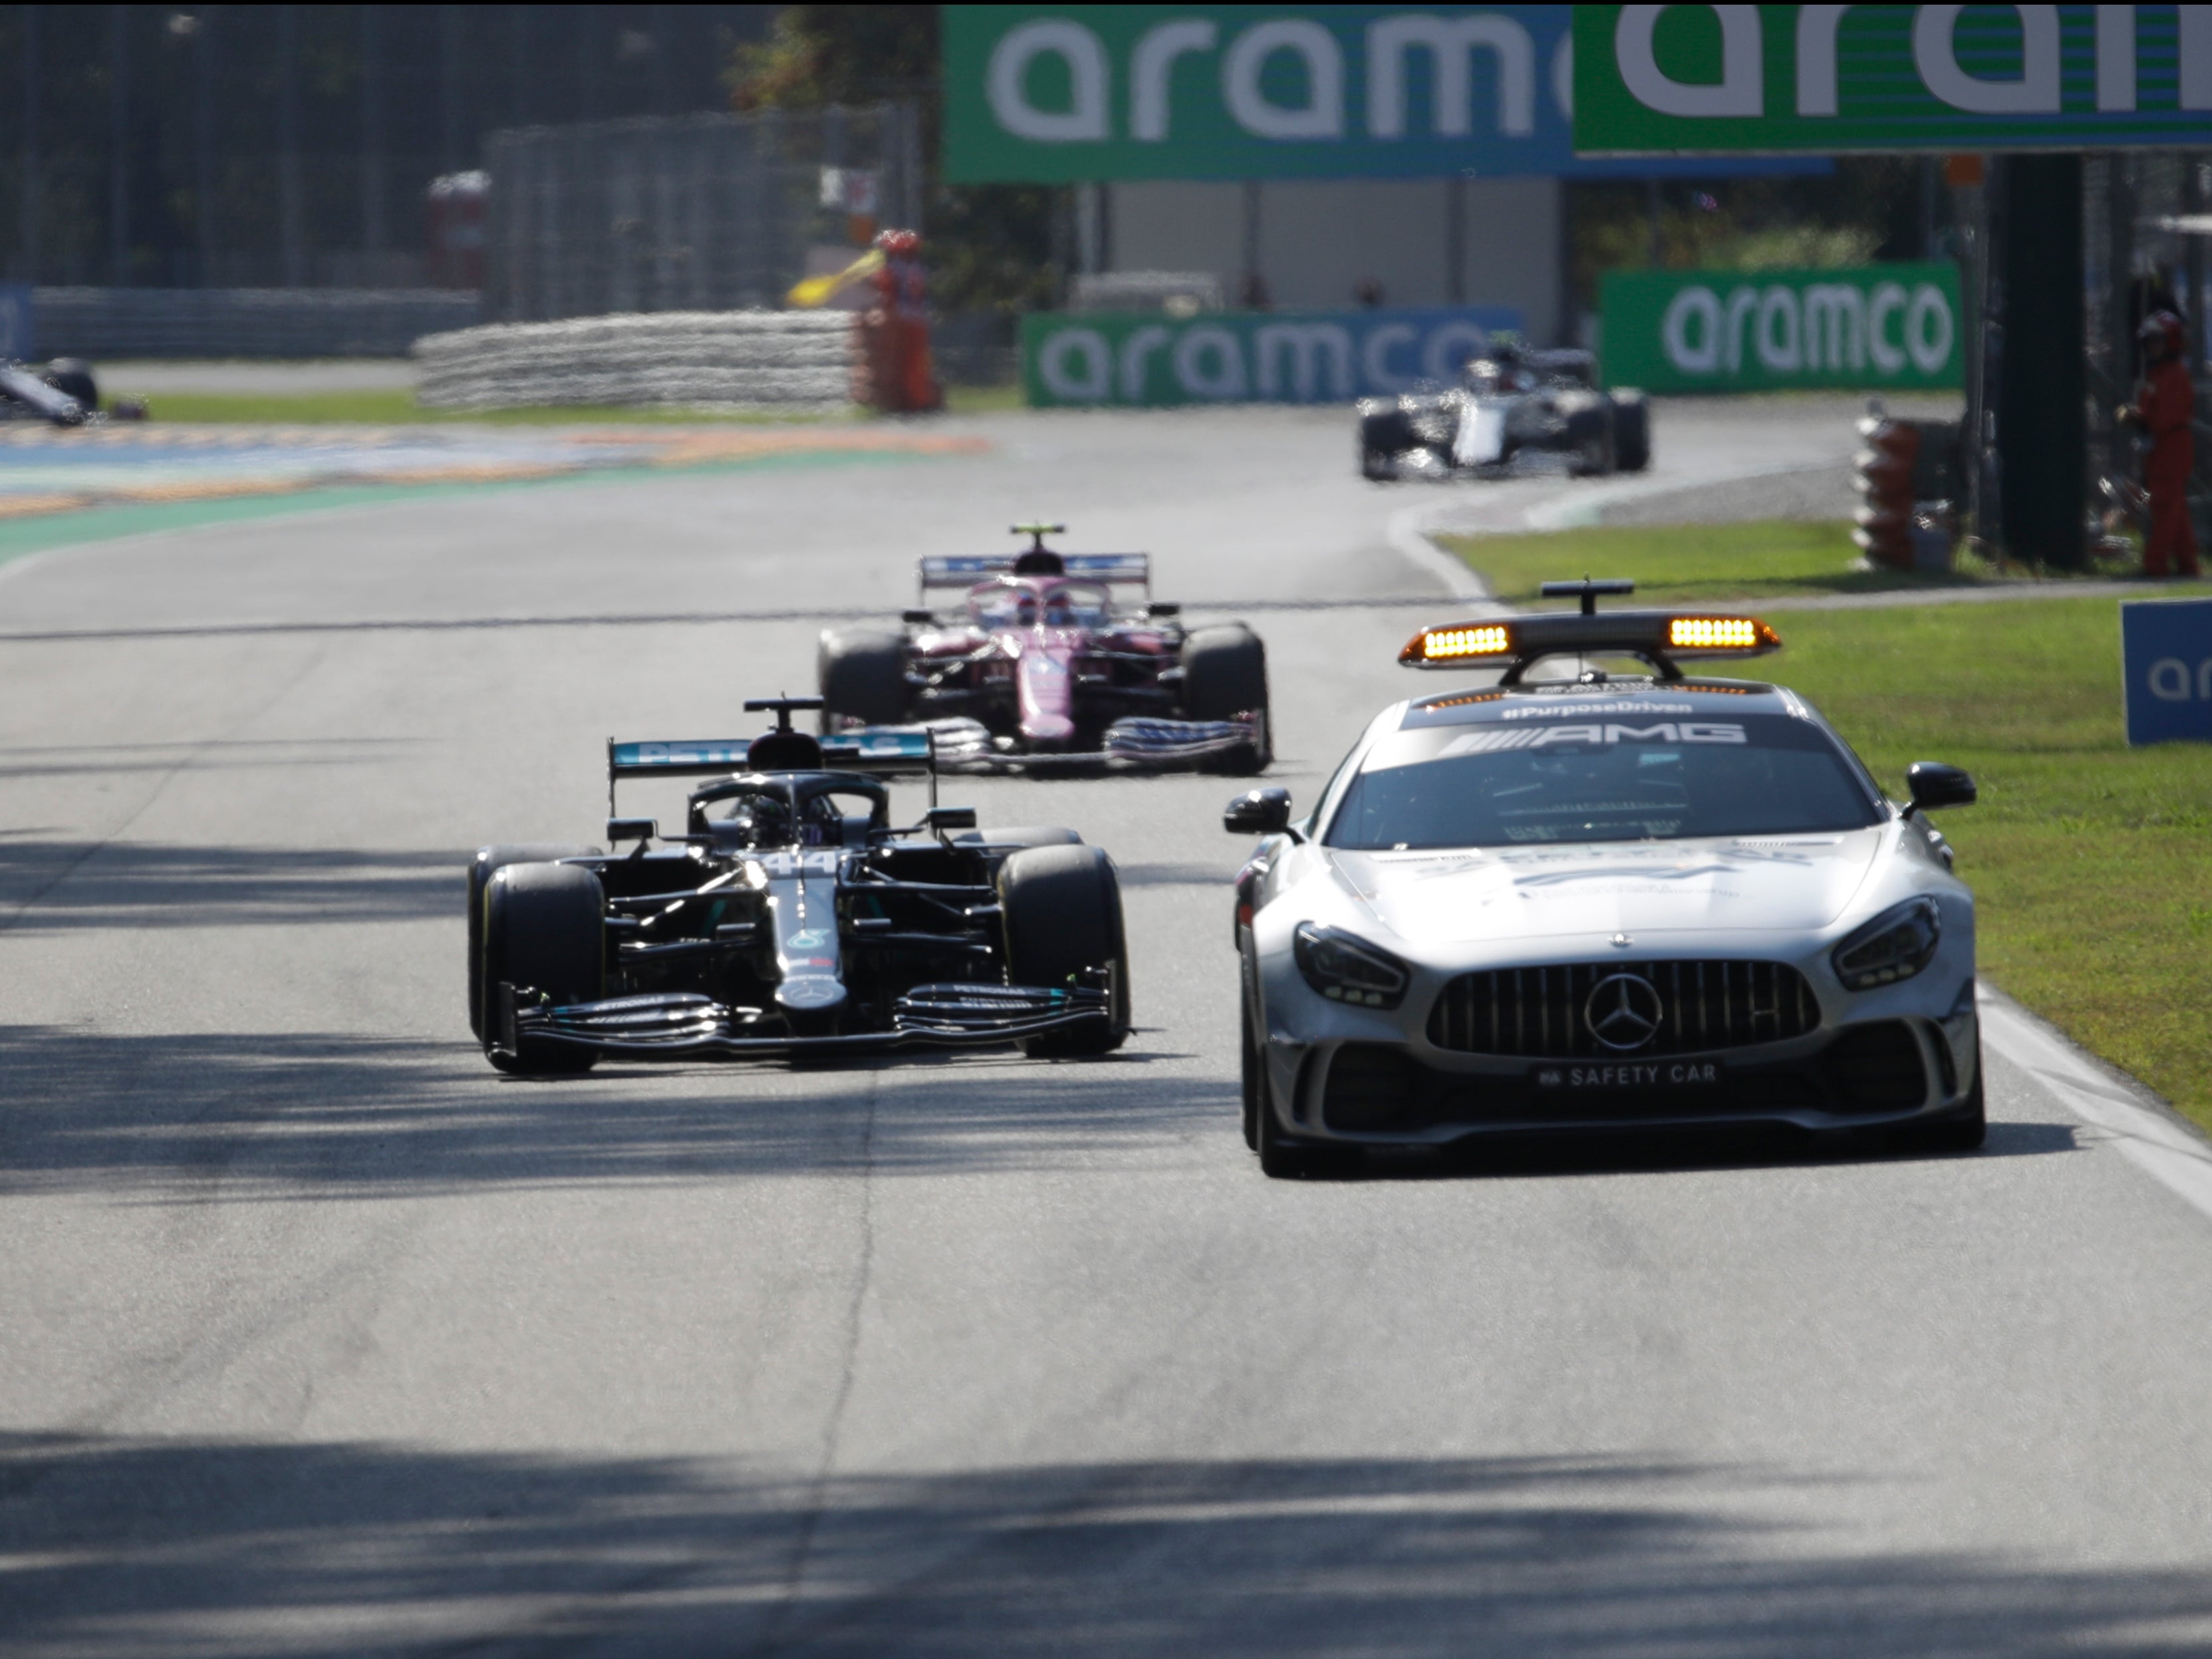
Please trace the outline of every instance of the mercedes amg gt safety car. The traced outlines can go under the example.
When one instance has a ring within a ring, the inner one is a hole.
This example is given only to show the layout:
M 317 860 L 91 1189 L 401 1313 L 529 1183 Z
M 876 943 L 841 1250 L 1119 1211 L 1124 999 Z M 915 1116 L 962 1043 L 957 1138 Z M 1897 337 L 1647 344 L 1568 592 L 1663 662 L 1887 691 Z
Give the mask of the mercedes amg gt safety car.
M 1569 471 L 1584 477 L 1645 470 L 1650 457 L 1650 408 L 1641 391 L 1598 389 L 1595 357 L 1582 350 L 1528 350 L 1503 341 L 1465 366 L 1459 387 L 1358 402 L 1358 465 L 1363 477 L 1379 482 L 1408 477 L 1498 476 L 1523 455 L 1542 453 L 1564 454 Z
M 1400 659 L 1414 668 L 1503 668 L 1496 684 L 1416 697 L 1386 708 L 1370 725 L 1301 819 L 1283 789 L 1255 789 L 1230 805 L 1224 826 L 1266 836 L 1237 880 L 1235 937 L 1242 963 L 1244 1130 L 1268 1175 L 1327 1172 L 1368 1147 L 1441 1147 L 1502 1134 L 1778 1125 L 1808 1132 L 1880 1131 L 1879 1139 L 1936 1150 L 1978 1146 L 1984 1128 L 1975 996 L 1974 899 L 1926 812 L 1975 800 L 1967 773 L 1929 762 L 1909 769 L 1910 801 L 1894 805 L 1847 744 L 1802 697 L 1776 684 L 1686 676 L 1683 659 L 1757 656 L 1780 646 L 1773 629 L 1753 618 L 1644 611 L 1594 615 L 1596 593 L 1632 588 L 1616 582 L 1546 585 L 1583 596 L 1583 612 L 1475 618 L 1423 629 Z M 1538 681 L 1530 667 L 1561 655 L 1582 659 L 1573 678 Z M 1640 659 L 1636 674 L 1591 665 Z
M 1032 544 L 1017 556 L 924 556 L 918 580 L 925 607 L 933 589 L 964 588 L 964 614 L 947 618 L 926 607 L 905 611 L 900 632 L 875 629 L 825 629 L 817 660 L 823 732 L 920 721 L 933 728 L 941 763 L 955 769 L 1041 771 L 1048 769 L 1207 769 L 1236 774 L 1261 771 L 1273 756 L 1264 642 L 1242 623 L 1185 629 L 1177 605 L 1151 602 L 1150 556 L 1140 554 L 1063 554 L 1044 544 L 1063 525 L 1016 525 Z M 1146 603 L 1133 610 L 1115 601 L 1115 587 L 1140 586 Z
M 720 1060 L 1019 1043 L 1031 1054 L 1097 1054 L 1121 1045 L 1129 1028 L 1129 979 L 1118 881 L 1111 859 L 1065 828 L 976 831 L 973 809 L 938 806 L 933 736 L 925 729 L 860 731 L 824 741 L 791 726 L 792 712 L 817 708 L 817 700 L 778 698 L 744 705 L 775 714 L 775 729 L 752 740 L 609 742 L 609 842 L 630 849 L 505 844 L 480 848 L 467 871 L 469 1017 L 493 1066 L 513 1073 L 576 1073 L 610 1055 L 635 1060 Z M 682 832 L 662 835 L 655 819 L 613 816 L 618 781 L 653 777 L 713 779 L 689 793 Z M 894 825 L 889 779 L 926 777 L 932 803 L 916 823 Z

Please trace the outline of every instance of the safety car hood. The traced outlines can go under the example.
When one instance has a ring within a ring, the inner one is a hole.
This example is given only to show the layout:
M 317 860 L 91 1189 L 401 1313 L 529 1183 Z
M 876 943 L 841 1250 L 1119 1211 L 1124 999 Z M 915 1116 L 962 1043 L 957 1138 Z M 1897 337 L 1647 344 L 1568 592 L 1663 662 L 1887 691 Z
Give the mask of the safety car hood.
M 1886 833 L 1877 827 L 1850 831 L 1769 837 L 1487 848 L 1433 852 L 1363 852 L 1334 849 L 1328 854 L 1333 879 L 1389 931 L 1414 946 L 1496 942 L 1565 934 L 1741 930 L 1809 931 L 1836 921 L 1863 884 Z

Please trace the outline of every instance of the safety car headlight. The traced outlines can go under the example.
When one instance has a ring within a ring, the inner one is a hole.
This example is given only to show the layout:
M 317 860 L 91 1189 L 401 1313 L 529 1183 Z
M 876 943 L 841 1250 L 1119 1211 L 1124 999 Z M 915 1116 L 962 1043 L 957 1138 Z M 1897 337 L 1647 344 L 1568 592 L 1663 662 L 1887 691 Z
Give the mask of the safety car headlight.
M 1871 989 L 1916 975 L 1933 959 L 1940 942 L 1941 911 L 1935 899 L 1923 896 L 1897 905 L 1853 933 L 1833 950 L 1831 961 L 1844 986 L 1854 991 Z
M 1294 930 L 1293 953 L 1299 972 L 1316 990 L 1328 999 L 1360 1006 L 1392 1010 L 1401 1005 L 1411 979 L 1404 964 L 1380 948 L 1343 931 L 1304 921 Z

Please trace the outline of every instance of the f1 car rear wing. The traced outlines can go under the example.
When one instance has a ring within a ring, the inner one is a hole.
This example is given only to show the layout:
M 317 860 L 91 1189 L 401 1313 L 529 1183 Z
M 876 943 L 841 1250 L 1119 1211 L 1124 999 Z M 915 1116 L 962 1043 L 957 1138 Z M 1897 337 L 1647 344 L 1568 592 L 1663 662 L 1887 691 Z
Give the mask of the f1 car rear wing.
M 919 562 L 919 587 L 924 603 L 930 590 L 953 587 L 966 588 L 992 577 L 1016 573 L 1017 555 L 999 556 L 924 556 Z M 1140 586 L 1148 600 L 1151 593 L 1150 556 L 1144 553 L 1121 554 L 1068 554 L 1058 556 L 1066 576 L 1111 584 Z
M 902 776 L 928 778 L 933 805 L 938 767 L 934 732 L 925 726 L 860 727 L 823 738 L 820 742 L 825 768 L 887 778 Z M 748 769 L 751 738 L 622 742 L 608 739 L 609 814 L 613 814 L 616 785 L 623 778 L 726 775 Z
M 1478 618 L 1426 628 L 1413 636 L 1399 654 L 1401 665 L 1419 668 L 1504 668 L 1499 684 L 1516 685 L 1536 661 L 1553 655 L 1634 656 L 1650 663 L 1662 680 L 1680 679 L 1677 659 L 1757 656 L 1779 649 L 1782 642 L 1772 626 L 1749 617 L 1645 611 L 1595 613 L 1597 595 L 1633 592 L 1632 581 L 1578 582 L 1543 584 L 1547 597 L 1580 597 L 1580 611 Z

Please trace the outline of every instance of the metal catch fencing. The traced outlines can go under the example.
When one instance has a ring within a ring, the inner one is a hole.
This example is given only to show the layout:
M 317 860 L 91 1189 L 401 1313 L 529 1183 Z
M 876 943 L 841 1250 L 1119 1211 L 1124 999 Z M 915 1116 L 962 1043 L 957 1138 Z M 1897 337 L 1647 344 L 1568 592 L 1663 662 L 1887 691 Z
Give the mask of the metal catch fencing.
M 631 313 L 774 307 L 812 265 L 854 256 L 877 224 L 914 224 L 922 204 L 919 118 L 914 106 L 902 103 L 848 110 L 646 118 L 502 131 L 488 139 L 485 164 L 490 175 L 486 318 L 514 322 Z
M 417 337 L 465 327 L 478 320 L 478 296 L 473 292 L 425 289 L 161 289 L 41 287 L 33 290 L 38 350 L 41 356 L 82 356 L 96 362 L 127 358 L 306 358 L 403 356 Z

